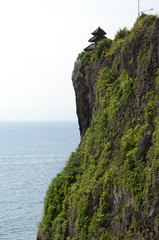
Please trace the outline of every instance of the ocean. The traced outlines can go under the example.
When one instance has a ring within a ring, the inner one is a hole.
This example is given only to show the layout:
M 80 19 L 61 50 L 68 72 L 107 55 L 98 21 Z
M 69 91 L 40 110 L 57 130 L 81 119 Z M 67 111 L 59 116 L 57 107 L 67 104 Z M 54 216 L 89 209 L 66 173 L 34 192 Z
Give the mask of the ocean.
M 45 194 L 52 179 L 63 169 L 67 162 L 71 153 L 77 148 L 80 141 L 78 122 L 0 122 L 0 240 L 35 240 L 37 234 L 38 226 L 43 214 L 43 205 Z

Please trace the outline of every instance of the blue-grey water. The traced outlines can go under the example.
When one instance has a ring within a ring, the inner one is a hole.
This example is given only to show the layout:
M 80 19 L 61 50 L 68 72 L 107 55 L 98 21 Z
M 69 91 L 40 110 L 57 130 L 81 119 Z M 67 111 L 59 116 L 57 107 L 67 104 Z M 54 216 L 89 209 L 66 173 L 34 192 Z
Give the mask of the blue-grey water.
M 38 224 L 41 219 L 43 212 L 43 203 L 46 191 L 53 177 L 64 168 L 71 152 L 77 148 L 80 141 L 78 126 L 77 122 L 0 122 L 0 240 L 35 240 L 37 232 Z

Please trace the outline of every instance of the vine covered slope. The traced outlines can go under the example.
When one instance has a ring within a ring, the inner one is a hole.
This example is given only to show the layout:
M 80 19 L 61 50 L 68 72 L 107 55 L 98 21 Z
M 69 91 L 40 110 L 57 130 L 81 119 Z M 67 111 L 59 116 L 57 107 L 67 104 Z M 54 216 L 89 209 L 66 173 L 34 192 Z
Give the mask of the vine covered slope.
M 81 53 L 76 62 L 72 77 L 76 96 L 77 112 L 81 135 L 81 143 L 75 152 L 71 154 L 70 158 L 64 170 L 53 179 L 47 191 L 44 206 L 44 214 L 40 224 L 37 239 L 42 240 L 115 240 L 123 239 L 159 240 L 159 20 L 156 16 L 143 14 L 130 31 L 125 28 L 119 31 L 113 41 L 107 39 L 101 40 L 92 52 Z

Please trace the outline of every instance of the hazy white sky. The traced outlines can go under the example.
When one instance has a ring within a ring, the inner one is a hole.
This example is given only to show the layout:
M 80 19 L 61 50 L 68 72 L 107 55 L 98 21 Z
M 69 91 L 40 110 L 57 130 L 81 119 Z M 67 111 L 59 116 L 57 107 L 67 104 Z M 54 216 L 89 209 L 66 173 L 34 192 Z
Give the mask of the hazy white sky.
M 91 37 L 91 33 L 99 26 L 107 32 L 107 37 L 113 39 L 115 34 L 119 28 L 126 26 L 130 29 L 136 20 L 138 7 L 138 0 L 56 0 L 0 0 L 0 121 L 11 120 L 76 120 L 75 96 L 72 84 L 71 78 L 74 62 L 81 51 L 89 44 L 87 40 Z M 158 0 L 140 0 L 140 10 L 144 11 L 154 7 L 152 13 L 159 14 L 159 9 Z

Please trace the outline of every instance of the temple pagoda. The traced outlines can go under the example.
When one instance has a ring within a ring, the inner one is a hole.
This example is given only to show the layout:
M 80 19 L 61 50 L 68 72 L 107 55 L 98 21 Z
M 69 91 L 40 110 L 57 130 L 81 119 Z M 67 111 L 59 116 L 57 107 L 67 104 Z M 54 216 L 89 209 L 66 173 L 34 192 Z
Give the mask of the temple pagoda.
M 104 30 L 99 27 L 92 33 L 93 37 L 92 37 L 87 41 L 89 42 L 93 42 L 93 43 L 89 45 L 89 46 L 84 49 L 84 51 L 92 51 L 95 47 L 99 41 L 105 38 L 107 37 L 105 37 L 106 33 Z

